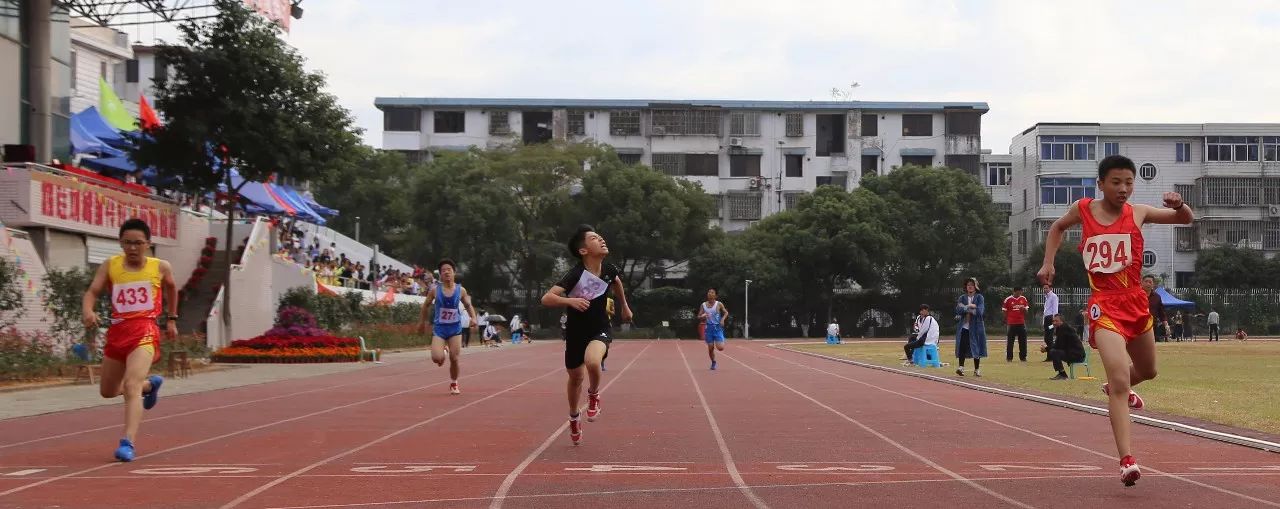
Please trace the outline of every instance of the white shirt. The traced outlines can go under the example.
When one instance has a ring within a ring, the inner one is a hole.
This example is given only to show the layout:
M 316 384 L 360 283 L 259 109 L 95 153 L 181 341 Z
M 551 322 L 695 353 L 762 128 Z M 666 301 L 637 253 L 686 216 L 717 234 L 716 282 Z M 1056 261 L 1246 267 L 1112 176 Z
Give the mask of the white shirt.
M 1052 290 L 1045 294 L 1044 309 L 1043 316 L 1050 317 L 1059 313 L 1059 298 Z
M 1207 323 L 1215 325 L 1219 324 L 1220 316 L 1216 311 L 1211 311 L 1208 316 Z
M 937 345 L 939 338 L 939 323 L 931 316 L 927 315 L 917 319 L 917 324 L 919 331 L 917 338 L 924 337 L 926 345 Z
M 839 325 L 835 323 L 830 323 L 827 329 L 827 334 L 833 336 L 839 336 Z
M 458 306 L 460 318 L 460 323 L 461 327 L 465 329 L 470 327 L 470 314 L 466 311 L 465 306 L 462 302 L 459 302 L 459 306 Z

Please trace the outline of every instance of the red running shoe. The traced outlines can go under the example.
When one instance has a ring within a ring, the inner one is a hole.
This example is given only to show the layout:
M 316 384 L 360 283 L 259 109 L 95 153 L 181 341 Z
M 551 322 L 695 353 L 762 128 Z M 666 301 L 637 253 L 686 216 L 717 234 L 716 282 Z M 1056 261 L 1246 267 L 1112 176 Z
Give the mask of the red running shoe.
M 579 420 L 575 418 L 571 418 L 569 423 L 570 427 L 570 437 L 574 445 L 579 445 L 582 439 L 582 433 L 581 424 Z
M 1134 486 L 1136 482 L 1141 476 L 1141 472 L 1139 467 L 1134 459 L 1131 455 L 1127 455 L 1121 459 L 1121 480 L 1125 486 Z
M 1135 410 L 1140 410 L 1144 408 L 1145 404 L 1141 397 L 1135 392 L 1131 390 L 1128 399 L 1128 406 Z M 1102 391 L 1109 396 L 1109 382 L 1102 385 Z
M 600 405 L 600 397 L 598 393 L 589 393 L 589 404 L 586 413 L 588 422 L 594 422 L 601 410 Z

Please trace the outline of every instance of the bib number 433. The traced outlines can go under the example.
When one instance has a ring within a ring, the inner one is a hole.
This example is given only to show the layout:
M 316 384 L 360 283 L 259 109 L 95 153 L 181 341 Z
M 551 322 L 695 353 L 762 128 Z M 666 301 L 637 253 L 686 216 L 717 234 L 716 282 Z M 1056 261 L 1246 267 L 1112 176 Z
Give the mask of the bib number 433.
M 1132 240 L 1130 234 L 1104 234 L 1090 237 L 1085 241 L 1083 252 L 1083 258 L 1087 271 L 1098 273 L 1114 273 L 1119 272 L 1132 264 L 1131 245 Z

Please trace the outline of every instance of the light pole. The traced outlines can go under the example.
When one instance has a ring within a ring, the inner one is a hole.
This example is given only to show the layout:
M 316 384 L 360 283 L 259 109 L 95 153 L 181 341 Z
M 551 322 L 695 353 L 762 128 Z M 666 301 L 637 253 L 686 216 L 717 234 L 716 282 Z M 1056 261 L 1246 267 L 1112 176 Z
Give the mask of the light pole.
M 360 216 L 355 216 L 355 228 L 354 233 L 355 241 L 358 242 L 360 241 Z
M 749 330 L 749 286 L 753 280 L 745 279 L 744 302 L 744 339 L 750 339 Z

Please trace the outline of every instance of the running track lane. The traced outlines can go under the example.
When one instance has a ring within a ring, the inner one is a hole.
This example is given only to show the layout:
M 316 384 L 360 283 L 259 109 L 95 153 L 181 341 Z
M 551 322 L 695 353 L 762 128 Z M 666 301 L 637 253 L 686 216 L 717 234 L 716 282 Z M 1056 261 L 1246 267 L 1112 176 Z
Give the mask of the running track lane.
M 336 448 L 361 435 L 352 431 L 363 428 L 381 429 L 383 423 L 369 422 L 364 409 L 384 403 L 405 410 L 405 414 L 449 409 L 464 403 L 447 395 L 447 368 L 436 368 L 433 364 L 417 363 L 403 373 L 366 384 L 347 385 L 331 391 L 313 393 L 210 415 L 196 414 L 175 418 L 163 425 L 143 425 L 138 459 L 128 465 L 109 461 L 118 433 L 112 432 L 106 442 L 89 434 L 26 445 L 20 456 L 9 450 L 0 460 L 0 465 L 54 466 L 36 474 L 17 477 L 0 476 L 0 507 L 12 504 L 57 505 L 64 507 L 176 507 L 186 503 L 193 507 L 217 507 L 207 499 L 195 502 L 194 495 L 226 494 L 226 500 L 263 482 L 254 477 L 292 470 L 299 461 L 323 445 Z M 465 362 L 461 381 L 465 390 L 471 378 L 500 378 L 513 371 L 518 377 L 528 373 L 529 365 L 554 358 L 551 348 L 528 348 L 528 353 L 477 356 Z M 427 394 L 445 396 L 441 398 L 426 398 Z M 187 471 L 172 471 L 176 467 L 187 467 Z M 328 376 L 311 379 L 322 383 Z
M 1196 506 L 1247 507 L 1280 507 L 1279 455 L 1141 425 L 1133 426 L 1134 445 L 1145 475 L 1136 487 L 1126 488 L 1118 481 L 1118 464 L 1107 418 L 1060 408 L 778 350 L 754 344 L 734 359 L 761 370 L 833 407 L 852 413 L 861 409 L 869 415 L 866 422 L 894 438 L 915 447 L 942 464 L 998 492 L 1039 507 L 1078 507 L 1075 495 L 1087 493 L 1101 506 L 1137 504 L 1152 507 Z M 823 389 L 834 384 L 845 390 Z M 965 439 L 960 430 L 974 438 Z
M 488 507 L 501 480 L 511 479 L 504 507 L 590 505 L 607 506 L 751 506 L 744 492 L 756 493 L 767 507 L 845 507 L 851 502 L 893 501 L 895 507 L 934 507 L 941 501 L 957 506 L 994 507 L 1014 505 L 931 466 L 930 462 L 1001 496 L 1032 507 L 1080 507 L 1082 493 L 1094 498 L 1085 505 L 1268 507 L 1276 502 L 1276 455 L 1138 425 L 1134 435 L 1146 469 L 1138 487 L 1125 489 L 1118 482 L 1106 418 L 733 341 L 717 372 L 705 370 L 705 345 L 696 342 L 620 343 L 606 372 L 605 411 L 600 422 L 587 424 L 583 447 L 572 447 L 564 435 L 562 353 L 559 346 L 501 351 L 495 372 L 464 363 L 463 396 L 450 398 L 441 384 L 424 390 L 413 384 L 445 377 L 433 367 L 420 378 L 375 384 L 382 392 L 367 390 L 328 398 L 315 394 L 276 401 L 278 405 L 308 407 L 275 422 L 254 414 L 272 409 L 238 407 L 217 415 L 244 428 L 221 440 L 185 436 L 185 447 L 126 465 L 101 465 L 76 476 L 0 497 L 0 506 L 131 507 L 218 507 L 237 496 L 285 478 L 239 507 L 420 507 Z M 538 470 L 551 463 L 577 460 L 596 465 L 659 465 L 687 470 L 648 472 L 562 472 Z M 228 470 L 172 477 L 157 483 L 131 470 L 219 462 Z M 393 458 L 413 466 L 465 463 L 468 458 L 482 458 L 471 472 L 417 471 L 394 473 Z M 13 450 L 35 451 L 68 437 L 4 451 L 0 464 L 10 465 Z M 54 470 L 23 477 L 25 485 L 67 475 Z M 271 504 L 267 502 L 320 499 L 328 504 Z M 739 486 L 728 472 L 730 459 L 746 485 Z M 522 458 L 530 460 L 517 476 L 508 467 Z M 191 417 L 172 418 L 171 426 L 189 427 Z M 973 430 L 971 441 L 957 440 L 957 429 Z M 721 449 L 710 423 L 714 419 L 726 446 Z M 15 485 L 0 473 L 0 491 Z M 400 389 L 419 395 L 406 404 Z M 395 423 L 379 420 L 392 412 Z M 370 440 L 383 440 L 355 452 Z M 324 410 L 300 413 L 327 404 Z

